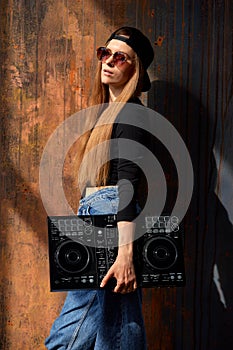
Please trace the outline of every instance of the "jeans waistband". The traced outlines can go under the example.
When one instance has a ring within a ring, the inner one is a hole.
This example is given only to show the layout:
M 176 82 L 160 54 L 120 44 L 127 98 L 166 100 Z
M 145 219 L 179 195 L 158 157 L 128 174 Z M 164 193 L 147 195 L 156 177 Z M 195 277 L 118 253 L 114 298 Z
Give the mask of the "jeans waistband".
M 85 197 L 86 197 L 102 189 L 108 188 L 111 189 L 117 188 L 117 186 L 112 185 L 110 186 L 106 186 L 86 187 L 85 192 L 84 198 Z

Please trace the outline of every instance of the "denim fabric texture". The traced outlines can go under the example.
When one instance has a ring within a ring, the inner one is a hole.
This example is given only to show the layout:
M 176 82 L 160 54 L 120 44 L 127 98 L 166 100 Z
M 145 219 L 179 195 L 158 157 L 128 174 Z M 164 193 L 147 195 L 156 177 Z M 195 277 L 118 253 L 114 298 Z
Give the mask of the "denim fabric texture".
M 146 339 L 144 323 L 142 313 L 142 303 L 141 290 L 139 287 L 135 292 L 124 294 L 114 293 L 107 289 L 90 290 L 82 289 L 75 291 L 68 292 L 64 305 L 59 316 L 55 321 L 51 329 L 49 337 L 45 340 L 45 345 L 48 350 L 146 350 Z M 111 187 L 102 189 L 80 200 L 78 215 L 87 215 L 116 214 L 118 205 L 118 196 L 117 187 Z
M 103 188 L 92 194 L 80 200 L 78 212 L 78 215 L 91 215 L 112 214 L 117 214 L 118 207 L 119 203 L 118 190 L 117 186 L 108 186 L 110 187 Z

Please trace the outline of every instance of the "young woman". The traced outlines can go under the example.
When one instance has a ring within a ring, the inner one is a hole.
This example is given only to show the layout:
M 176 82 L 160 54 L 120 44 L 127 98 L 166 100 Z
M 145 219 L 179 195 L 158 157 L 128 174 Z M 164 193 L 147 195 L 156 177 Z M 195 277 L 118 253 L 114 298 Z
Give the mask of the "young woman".
M 119 242 L 117 258 L 103 279 L 99 290 L 80 290 L 68 293 L 66 300 L 60 315 L 53 324 L 50 334 L 45 343 L 47 349 L 100 350 L 146 350 L 146 339 L 141 307 L 141 291 L 138 287 L 133 259 L 133 244 L 135 228 L 134 219 L 138 213 L 139 193 L 138 189 L 141 177 L 140 169 L 132 160 L 142 156 L 140 147 L 133 150 L 131 159 L 121 158 L 121 142 L 115 143 L 106 143 L 106 148 L 99 150 L 97 146 L 93 156 L 95 160 L 83 166 L 79 174 L 79 182 L 86 184 L 86 190 L 80 202 L 78 214 L 117 214 Z M 149 77 L 146 71 L 153 59 L 154 55 L 153 49 L 148 38 L 137 29 L 132 27 L 122 27 L 114 32 L 107 41 L 105 46 L 97 49 L 97 57 L 99 61 L 91 99 L 91 105 L 107 104 L 107 108 L 103 108 L 101 114 L 97 114 L 95 126 L 83 139 L 83 147 L 80 153 L 82 159 L 96 145 L 104 141 L 127 139 L 143 144 L 145 143 L 145 135 L 142 128 L 132 126 L 124 123 L 124 104 L 128 102 L 132 103 L 141 104 L 139 97 L 142 91 L 147 91 L 150 87 Z M 113 277 L 117 281 L 113 289 L 107 287 L 109 282 Z M 101 157 L 111 154 L 110 160 L 104 164 Z M 108 123 L 102 127 L 100 122 L 107 119 Z M 101 169 L 96 174 L 95 167 Z M 141 118 L 137 114 L 134 118 Z

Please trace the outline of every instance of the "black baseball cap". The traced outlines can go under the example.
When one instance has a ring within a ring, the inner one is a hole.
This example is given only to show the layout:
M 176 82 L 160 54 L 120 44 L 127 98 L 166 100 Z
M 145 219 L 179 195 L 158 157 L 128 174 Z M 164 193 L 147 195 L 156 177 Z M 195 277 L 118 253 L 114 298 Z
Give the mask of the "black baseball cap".
M 144 69 L 144 73 L 142 91 L 147 91 L 151 88 L 151 83 L 148 75 L 147 70 L 154 58 L 154 51 L 151 44 L 149 39 L 139 30 L 133 27 L 124 26 L 124 27 L 119 28 L 111 34 L 106 43 L 106 44 L 113 39 L 119 40 L 124 42 L 132 48 L 136 53 L 140 59 L 142 63 Z M 123 30 L 125 34 L 120 34 Z M 127 34 L 127 37 L 123 36 Z

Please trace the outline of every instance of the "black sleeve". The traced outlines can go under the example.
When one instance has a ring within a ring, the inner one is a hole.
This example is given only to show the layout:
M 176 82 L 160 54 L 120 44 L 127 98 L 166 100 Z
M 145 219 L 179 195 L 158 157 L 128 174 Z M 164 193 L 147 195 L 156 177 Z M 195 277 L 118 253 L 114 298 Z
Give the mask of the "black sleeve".
M 119 209 L 117 217 L 118 221 L 133 221 L 137 214 L 137 205 L 136 207 L 138 189 L 141 173 L 140 166 L 140 160 L 143 156 L 143 150 L 142 146 L 145 142 L 145 134 L 142 128 L 131 125 L 118 123 L 119 124 L 114 124 L 112 136 L 115 140 L 115 159 L 118 184 L 119 198 Z

